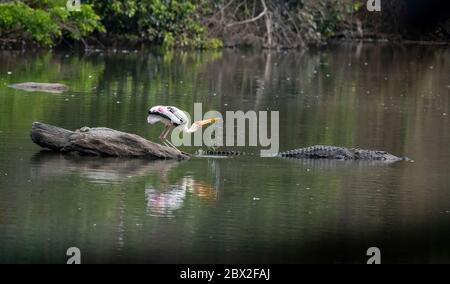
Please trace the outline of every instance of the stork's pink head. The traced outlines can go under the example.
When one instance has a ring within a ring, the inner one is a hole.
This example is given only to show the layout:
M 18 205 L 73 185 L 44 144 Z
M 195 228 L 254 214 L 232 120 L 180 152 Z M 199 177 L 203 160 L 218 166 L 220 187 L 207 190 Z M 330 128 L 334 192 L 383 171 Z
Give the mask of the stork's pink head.
M 162 112 L 164 111 L 164 107 L 160 105 L 156 105 L 158 106 L 154 106 L 150 108 L 150 112 Z

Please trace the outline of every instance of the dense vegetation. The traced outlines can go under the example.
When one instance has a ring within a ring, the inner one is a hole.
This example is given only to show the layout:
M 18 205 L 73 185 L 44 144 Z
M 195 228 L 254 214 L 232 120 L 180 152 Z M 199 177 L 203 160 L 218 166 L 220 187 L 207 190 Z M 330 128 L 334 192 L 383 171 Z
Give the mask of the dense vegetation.
M 86 47 L 90 45 L 121 46 L 135 46 L 141 44 L 155 44 L 169 48 L 176 47 L 217 48 L 223 46 L 239 46 L 246 45 L 270 48 L 292 48 L 323 44 L 328 39 L 338 37 L 365 37 L 373 35 L 378 36 L 390 33 L 408 38 L 411 34 L 421 39 L 424 33 L 428 35 L 428 39 L 450 39 L 450 34 L 447 7 L 436 6 L 438 1 L 413 0 L 406 5 L 404 0 L 397 0 L 383 3 L 383 13 L 368 13 L 364 8 L 366 1 L 336 0 L 209 0 L 111 0 L 105 1 L 83 0 L 80 11 L 67 11 L 66 6 L 67 0 L 7 0 L 0 3 L 0 45 L 28 45 L 53 46 L 62 44 L 71 46 L 80 42 Z M 419 14 L 427 8 L 431 11 L 428 18 L 419 18 L 414 13 Z
M 39 45 L 53 45 L 63 42 L 68 43 L 80 41 L 87 45 L 88 40 L 97 44 L 104 43 L 111 44 L 115 42 L 137 43 L 146 42 L 164 45 L 167 49 L 174 46 L 183 47 L 194 47 L 201 48 L 220 47 L 221 42 L 213 38 L 208 38 L 206 29 L 201 23 L 199 18 L 202 13 L 207 13 L 206 1 L 129 0 L 97 1 L 91 0 L 82 2 L 80 11 L 67 11 L 65 0 L 46 0 L 42 1 L 27 0 L 23 1 L 6 1 L 6 3 L 0 3 L 0 39 L 4 42 L 30 41 Z
M 73 13 L 69 12 L 65 7 L 63 0 L 53 0 L 31 1 L 13 1 L 0 4 L 0 40 L 14 42 L 20 40 L 26 42 L 30 41 L 42 45 L 51 45 L 59 42 L 62 40 L 77 40 L 84 41 L 84 38 L 90 35 L 95 31 L 104 32 L 105 30 L 100 21 L 100 17 L 96 13 L 90 5 L 81 5 L 80 11 Z

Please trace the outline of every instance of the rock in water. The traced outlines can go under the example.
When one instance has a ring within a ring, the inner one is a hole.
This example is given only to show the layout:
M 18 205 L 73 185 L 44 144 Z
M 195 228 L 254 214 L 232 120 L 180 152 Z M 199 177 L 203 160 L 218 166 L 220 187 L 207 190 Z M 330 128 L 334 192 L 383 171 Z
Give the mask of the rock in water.
M 181 160 L 189 158 L 188 154 L 178 152 L 174 149 L 147 140 L 137 135 L 102 127 L 94 128 L 84 127 L 76 131 L 72 131 L 42 123 L 36 122 L 32 124 L 31 137 L 33 142 L 42 147 L 58 152 L 68 153 L 73 152 L 84 155 L 137 158 L 156 159 L 174 159 Z

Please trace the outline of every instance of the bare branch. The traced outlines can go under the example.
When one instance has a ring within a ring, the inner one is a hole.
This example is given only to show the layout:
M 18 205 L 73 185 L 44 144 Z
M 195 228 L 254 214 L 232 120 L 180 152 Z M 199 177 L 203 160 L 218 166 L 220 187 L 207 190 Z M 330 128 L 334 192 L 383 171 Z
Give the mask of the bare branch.
M 268 10 L 266 5 L 264 1 L 265 0 L 261 0 L 262 4 L 263 4 L 264 10 L 257 16 L 253 18 L 237 22 L 231 23 L 226 25 L 226 28 L 232 27 L 232 26 L 244 24 L 256 21 L 261 18 L 265 15 L 266 15 Z
M 261 2 L 264 8 L 266 21 L 267 39 L 267 46 L 268 48 L 272 48 L 273 44 L 272 27 L 272 20 L 271 13 L 267 13 L 268 10 L 266 4 L 264 0 L 261 0 Z

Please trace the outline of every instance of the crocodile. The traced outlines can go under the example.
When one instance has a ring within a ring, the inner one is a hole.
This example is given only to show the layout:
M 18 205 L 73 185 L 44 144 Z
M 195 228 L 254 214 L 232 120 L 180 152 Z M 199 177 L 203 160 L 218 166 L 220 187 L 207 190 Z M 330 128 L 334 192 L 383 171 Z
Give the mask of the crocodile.
M 62 93 L 68 90 L 70 88 L 69 87 L 63 84 L 57 83 L 42 83 L 30 82 L 26 82 L 24 83 L 20 83 L 9 85 L 9 87 L 16 89 L 23 90 L 31 92 L 35 92 L 37 91 L 41 92 L 58 93 Z
M 371 150 L 356 148 L 350 148 L 325 145 L 315 145 L 313 146 L 295 149 L 277 153 L 274 157 L 301 159 L 322 159 L 345 160 L 357 160 L 380 161 L 412 161 L 409 158 L 401 156 L 396 156 L 385 151 L 375 150 Z M 223 150 L 197 150 L 197 156 L 229 156 L 252 155 L 256 154 L 237 151 Z

